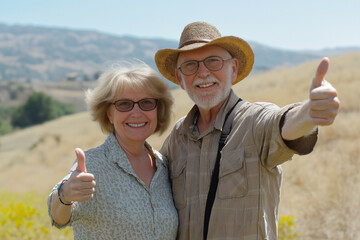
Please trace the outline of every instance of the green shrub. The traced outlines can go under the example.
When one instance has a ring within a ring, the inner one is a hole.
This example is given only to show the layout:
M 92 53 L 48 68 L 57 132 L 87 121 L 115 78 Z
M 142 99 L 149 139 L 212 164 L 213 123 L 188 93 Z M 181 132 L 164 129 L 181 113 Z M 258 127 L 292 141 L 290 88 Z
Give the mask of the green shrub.
M 11 122 L 14 127 L 18 127 L 22 128 L 42 123 L 59 117 L 65 115 L 71 114 L 76 112 L 75 108 L 73 105 L 61 103 L 46 95 L 42 93 L 34 93 L 29 96 L 25 104 L 16 109 L 12 114 L 11 118 Z
M 13 129 L 11 124 L 7 121 L 1 120 L 0 118 L 0 136 L 11 132 Z
M 14 129 L 10 122 L 11 121 L 11 117 L 10 117 L 15 108 L 13 107 L 0 107 L 0 136 L 12 132 Z
M 15 108 L 16 107 L 0 107 L 0 119 L 3 120 L 10 120 L 10 117 L 13 112 L 14 112 Z

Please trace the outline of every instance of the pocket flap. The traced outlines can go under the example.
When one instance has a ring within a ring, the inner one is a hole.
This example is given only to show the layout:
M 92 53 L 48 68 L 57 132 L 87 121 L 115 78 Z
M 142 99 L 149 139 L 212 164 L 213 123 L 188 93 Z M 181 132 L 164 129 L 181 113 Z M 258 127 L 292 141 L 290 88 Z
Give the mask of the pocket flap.
M 220 166 L 220 177 L 221 177 L 225 176 L 242 168 L 244 164 L 244 148 L 243 147 L 234 150 L 222 151 L 221 155 Z

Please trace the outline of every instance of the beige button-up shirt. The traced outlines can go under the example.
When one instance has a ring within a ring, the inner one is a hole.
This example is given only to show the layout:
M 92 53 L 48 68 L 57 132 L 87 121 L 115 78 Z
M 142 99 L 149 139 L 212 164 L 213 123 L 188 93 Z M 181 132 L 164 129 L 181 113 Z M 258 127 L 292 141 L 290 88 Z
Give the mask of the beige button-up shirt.
M 283 140 L 280 134 L 280 124 L 282 117 L 293 105 L 280 108 L 273 104 L 267 103 L 252 103 L 241 101 L 241 105 L 236 113 L 233 121 L 232 130 L 223 149 L 220 163 L 219 182 L 209 224 L 208 239 L 271 239 L 277 239 L 277 231 L 278 209 L 282 176 L 280 164 L 290 159 L 294 153 L 303 154 L 311 152 L 317 140 L 317 132 L 296 142 L 295 148 L 301 150 L 291 150 Z M 179 120 L 166 140 L 160 152 L 168 158 L 170 166 L 170 174 L 175 205 L 178 211 L 180 223 L 178 233 L 178 240 L 198 240 L 203 238 L 203 226 L 206 201 L 212 173 L 216 158 L 219 139 L 226 114 L 237 101 L 237 97 L 232 91 L 230 96 L 219 112 L 211 128 L 199 135 L 196 125 L 196 120 L 199 113 L 196 105 L 186 117 Z

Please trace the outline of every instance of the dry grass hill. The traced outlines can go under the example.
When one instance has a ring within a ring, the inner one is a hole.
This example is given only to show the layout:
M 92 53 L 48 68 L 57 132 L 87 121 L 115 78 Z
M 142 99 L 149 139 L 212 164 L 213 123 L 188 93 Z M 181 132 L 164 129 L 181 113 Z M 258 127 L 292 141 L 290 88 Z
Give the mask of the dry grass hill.
M 313 153 L 304 157 L 295 156 L 292 161 L 283 164 L 284 178 L 280 208 L 280 214 L 295 216 L 296 228 L 299 234 L 298 239 L 360 239 L 360 186 L 360 141 L 359 137 L 360 127 L 358 120 L 360 116 L 360 105 L 358 99 L 360 84 L 360 53 L 354 53 L 330 59 L 330 68 L 327 75 L 327 80 L 337 88 L 341 103 L 341 108 L 338 117 L 333 125 L 328 127 L 321 127 L 319 141 Z M 65 175 L 75 159 L 74 148 L 79 147 L 87 149 L 101 144 L 105 138 L 97 124 L 91 121 L 88 113 L 84 112 L 74 115 L 65 117 L 4 136 L 0 137 L 0 190 L 10 190 L 16 192 L 22 192 L 33 190 L 45 195 L 58 180 Z M 309 86 L 319 60 L 289 69 L 277 69 L 264 74 L 252 76 L 233 87 L 234 91 L 245 100 L 252 101 L 271 101 L 281 106 L 307 98 Z M 188 112 L 192 105 L 184 90 L 178 89 L 173 91 L 175 103 L 173 122 Z M 149 141 L 158 150 L 167 133 L 161 136 L 153 136 Z

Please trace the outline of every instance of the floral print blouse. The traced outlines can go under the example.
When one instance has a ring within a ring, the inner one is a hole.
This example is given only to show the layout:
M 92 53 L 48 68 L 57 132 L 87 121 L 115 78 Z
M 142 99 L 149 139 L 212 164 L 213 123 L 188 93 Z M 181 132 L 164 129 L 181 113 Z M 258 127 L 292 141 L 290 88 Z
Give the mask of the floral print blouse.
M 53 220 L 50 213 L 51 193 L 48 199 L 48 208 L 51 221 L 54 226 L 61 228 L 69 225 L 73 227 L 74 235 L 74 239 L 134 239 L 138 240 L 145 239 L 162 239 L 170 240 L 176 238 L 178 223 L 178 217 L 177 212 L 174 206 L 168 174 L 168 169 L 165 158 L 160 153 L 153 149 L 146 143 L 147 148 L 156 156 L 156 163 L 157 169 L 149 187 L 135 174 L 125 153 L 118 143 L 114 134 L 110 134 L 102 146 L 85 151 L 87 172 L 94 174 L 96 183 L 95 192 L 93 199 L 82 202 L 74 202 L 72 209 L 72 216 L 68 224 L 63 226 L 57 225 Z M 73 170 L 76 169 L 77 162 L 75 162 L 70 173 L 64 178 L 68 178 Z M 60 182 L 53 188 L 52 192 L 56 190 Z

